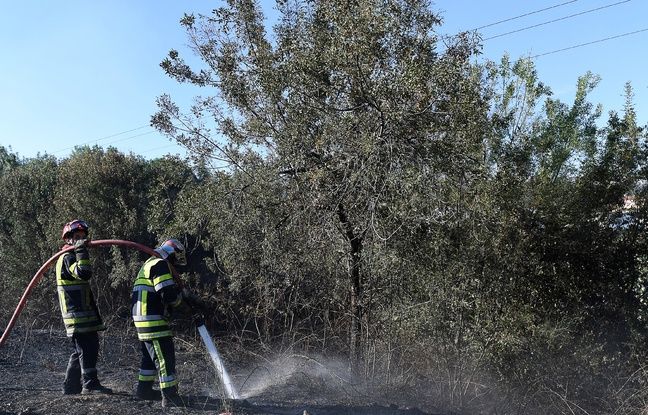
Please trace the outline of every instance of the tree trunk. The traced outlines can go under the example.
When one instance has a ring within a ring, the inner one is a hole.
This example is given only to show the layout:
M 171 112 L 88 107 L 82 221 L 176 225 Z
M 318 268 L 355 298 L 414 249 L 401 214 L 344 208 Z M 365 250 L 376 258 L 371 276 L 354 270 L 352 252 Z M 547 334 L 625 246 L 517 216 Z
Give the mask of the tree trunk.
M 355 233 L 353 227 L 350 223 L 343 205 L 340 203 L 337 210 L 338 217 L 342 226 L 345 236 L 349 244 L 349 267 L 348 271 L 350 287 L 350 310 L 351 316 L 349 354 L 349 361 L 351 370 L 353 374 L 359 374 L 359 370 L 361 357 L 362 315 L 363 312 L 361 299 L 362 295 L 361 264 L 361 255 L 363 247 L 363 236 Z

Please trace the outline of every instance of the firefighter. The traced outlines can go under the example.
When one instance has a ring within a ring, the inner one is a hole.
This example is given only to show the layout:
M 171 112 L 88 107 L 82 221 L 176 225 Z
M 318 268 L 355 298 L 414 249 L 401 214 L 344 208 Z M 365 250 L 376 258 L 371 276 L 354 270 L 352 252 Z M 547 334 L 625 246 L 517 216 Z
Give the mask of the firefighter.
M 178 393 L 173 336 L 169 323 L 173 311 L 180 309 L 187 310 L 189 306 L 183 299 L 183 295 L 174 281 L 175 267 L 187 265 L 185 248 L 181 242 L 176 239 L 169 239 L 155 250 L 161 257 L 150 257 L 139 270 L 132 293 L 132 316 L 141 345 L 141 361 L 136 392 L 138 398 L 146 400 L 159 400 L 160 393 L 153 389 L 153 383 L 158 377 L 163 407 L 183 407 L 185 403 Z
M 86 222 L 77 219 L 65 224 L 62 233 L 62 238 L 68 246 L 74 246 L 73 252 L 67 252 L 59 257 L 56 266 L 56 273 L 57 289 L 62 316 L 66 328 L 67 336 L 71 338 L 74 350 L 71 355 L 67 366 L 63 389 L 63 394 L 112 394 L 112 389 L 102 386 L 98 378 L 96 366 L 99 350 L 99 341 L 98 332 L 106 329 L 99 312 L 89 283 L 92 273 L 87 246 L 89 241 L 88 234 L 89 227 Z

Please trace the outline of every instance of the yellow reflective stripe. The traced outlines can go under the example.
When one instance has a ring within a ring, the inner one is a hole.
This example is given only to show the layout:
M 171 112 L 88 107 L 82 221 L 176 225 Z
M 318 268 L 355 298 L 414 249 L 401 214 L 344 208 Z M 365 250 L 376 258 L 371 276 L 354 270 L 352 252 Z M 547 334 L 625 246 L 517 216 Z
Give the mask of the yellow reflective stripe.
M 78 263 L 76 262 L 71 265 L 69 270 L 71 275 L 75 278 L 80 280 L 81 279 L 76 272 L 77 266 L 78 268 Z
M 138 380 L 141 381 L 155 381 L 156 377 L 156 375 L 140 375 L 142 374 L 138 375 Z
M 73 285 L 88 285 L 88 282 L 84 280 L 80 279 L 76 280 L 72 280 L 58 279 L 57 284 L 62 286 Z
M 75 281 L 66 280 L 62 278 L 63 273 L 64 257 L 69 254 L 66 253 L 60 256 L 57 261 L 56 267 L 56 271 L 57 281 L 58 285 L 70 285 L 78 282 Z M 69 271 L 72 277 L 82 282 L 86 282 L 77 275 L 76 271 L 79 266 L 90 265 L 90 259 L 83 259 L 78 261 L 77 261 L 71 265 Z
M 155 257 L 150 257 L 145 263 L 138 274 L 137 279 L 144 279 L 149 280 L 150 285 L 154 285 L 150 282 L 150 271 L 151 267 L 155 265 L 160 259 Z
M 168 325 L 168 322 L 165 320 L 157 320 L 153 321 L 135 321 L 134 323 L 137 329 L 138 328 L 152 327 Z
M 168 388 L 174 386 L 178 384 L 178 380 L 174 380 L 170 382 L 160 382 L 160 388 Z
M 57 285 L 73 285 L 81 283 L 88 283 L 83 280 L 67 280 L 63 278 L 63 273 L 64 259 L 67 254 L 63 254 L 58 258 L 56 266 L 56 273 Z
M 65 297 L 65 293 L 62 291 L 60 291 L 58 292 L 59 296 L 59 300 L 62 313 L 65 314 L 67 313 L 67 306 Z
M 141 291 L 141 315 L 146 315 L 147 313 L 147 302 L 148 292 L 146 291 Z
M 149 341 L 160 338 L 167 337 L 172 337 L 172 334 L 171 330 L 165 330 L 163 331 L 156 332 L 150 333 L 139 333 L 138 331 L 138 340 L 143 341 Z
M 73 272 L 73 277 L 77 277 L 79 279 L 69 280 L 63 278 L 63 274 L 64 258 L 66 254 L 62 254 L 58 259 L 56 265 L 56 275 L 57 285 L 79 285 L 88 284 L 88 282 L 79 278 Z M 76 263 L 72 265 L 75 267 Z
M 64 318 L 64 324 L 68 325 L 75 324 L 83 323 L 87 322 L 96 321 L 98 320 L 97 316 L 90 316 L 90 317 L 70 318 Z
M 164 274 L 155 278 L 153 281 L 153 285 L 156 285 L 160 283 L 164 282 L 173 278 L 171 274 L 167 273 L 169 274 Z
M 151 280 L 151 268 L 156 265 L 160 262 L 163 262 L 163 259 L 152 257 L 147 260 L 138 273 L 134 285 L 141 285 L 154 286 L 162 282 L 173 279 L 172 273 L 166 273 L 155 278 L 156 279 Z
M 150 275 L 150 268 L 156 264 L 157 262 L 161 261 L 161 259 L 156 257 L 152 257 L 148 259 L 144 265 L 144 272 L 146 275 Z
M 146 278 L 143 266 L 139 271 L 136 277 L 136 281 L 138 279 L 142 279 Z
M 56 274 L 57 284 L 61 279 L 62 275 L 62 271 L 63 261 L 64 255 L 60 255 L 58 259 L 56 265 Z
M 151 268 L 161 262 L 165 262 L 160 258 L 150 257 L 144 265 L 140 271 L 143 271 L 138 274 L 138 279 L 145 278 L 150 280 L 151 274 Z M 162 275 L 155 278 L 152 285 L 156 285 L 167 280 L 172 279 L 171 273 L 167 273 Z
M 171 387 L 177 385 L 178 381 L 175 375 L 171 375 L 168 373 L 165 358 L 162 352 L 160 344 L 158 340 L 154 340 L 152 341 L 159 366 L 159 383 L 161 389 Z M 166 380 L 171 379 L 173 380 Z
M 160 344 L 158 340 L 153 340 L 154 349 L 158 359 L 159 365 L 159 371 L 160 377 L 166 377 L 167 373 L 166 362 L 162 353 Z

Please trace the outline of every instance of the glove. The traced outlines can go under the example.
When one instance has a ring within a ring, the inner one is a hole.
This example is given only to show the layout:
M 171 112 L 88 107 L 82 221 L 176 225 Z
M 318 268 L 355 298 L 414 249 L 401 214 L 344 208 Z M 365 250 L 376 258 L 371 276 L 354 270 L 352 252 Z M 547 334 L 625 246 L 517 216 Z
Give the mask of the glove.
M 74 248 L 77 249 L 87 246 L 90 241 L 89 237 L 85 239 L 80 239 L 75 241 L 73 245 Z
M 182 292 L 182 296 L 187 305 L 188 305 L 193 309 L 198 311 L 202 311 L 203 307 L 202 306 L 202 301 L 192 292 L 186 288 L 183 288 Z
M 204 325 L 205 325 L 205 319 L 204 315 L 200 314 L 195 314 L 192 316 L 192 320 L 196 327 L 198 327 Z
M 182 288 L 181 294 L 183 299 L 187 304 L 191 304 L 193 297 L 195 297 L 195 296 L 191 291 L 186 288 Z
M 187 304 L 193 313 L 197 313 L 204 314 L 209 312 L 209 305 L 202 299 L 192 292 L 185 287 L 182 292 L 183 299 L 185 304 Z

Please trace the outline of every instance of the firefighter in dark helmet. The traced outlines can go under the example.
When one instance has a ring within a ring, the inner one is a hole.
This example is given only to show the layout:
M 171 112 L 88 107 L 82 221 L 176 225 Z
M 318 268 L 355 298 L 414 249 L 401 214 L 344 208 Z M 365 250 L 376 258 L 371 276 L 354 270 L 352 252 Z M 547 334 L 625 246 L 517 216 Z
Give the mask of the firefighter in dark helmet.
M 160 393 L 153 390 L 153 384 L 157 377 L 159 381 L 163 407 L 180 407 L 186 405 L 178 393 L 173 336 L 169 323 L 171 313 L 180 308 L 183 313 L 190 310 L 190 292 L 180 291 L 173 278 L 176 266 L 183 266 L 187 264 L 185 249 L 184 245 L 176 239 L 169 239 L 155 250 L 161 257 L 150 257 L 143 265 L 139 271 L 134 284 L 132 295 L 132 316 L 141 345 L 141 361 L 136 392 L 138 398 L 148 400 L 156 400 L 160 398 Z
M 62 237 L 68 247 L 73 246 L 74 250 L 61 255 L 58 259 L 56 266 L 57 291 L 62 315 L 67 334 L 71 338 L 74 350 L 70 357 L 67 367 L 63 390 L 63 394 L 92 394 L 96 393 L 111 394 L 112 390 L 101 385 L 98 379 L 96 366 L 99 350 L 99 341 L 98 332 L 106 329 L 102 320 L 89 283 L 92 273 L 87 246 L 88 242 L 88 224 L 81 220 L 74 220 L 64 225 Z

